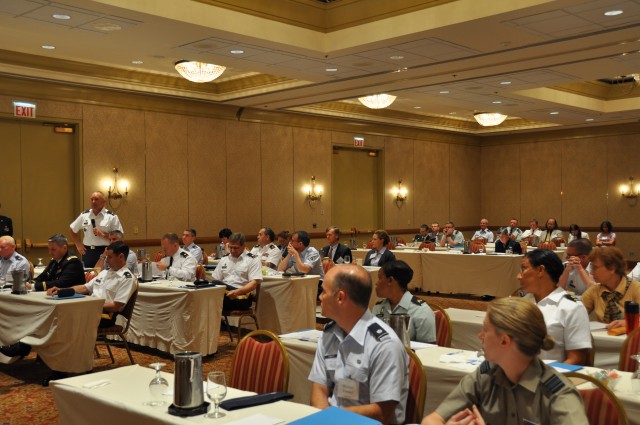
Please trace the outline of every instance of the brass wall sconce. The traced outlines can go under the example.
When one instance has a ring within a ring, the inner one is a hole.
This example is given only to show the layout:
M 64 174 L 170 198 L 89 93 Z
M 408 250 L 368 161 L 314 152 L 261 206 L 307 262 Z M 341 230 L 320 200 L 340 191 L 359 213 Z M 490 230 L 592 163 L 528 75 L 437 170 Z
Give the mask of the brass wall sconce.
M 127 198 L 128 194 L 128 181 L 120 181 L 119 183 L 118 177 L 119 179 L 118 173 L 119 171 L 117 167 L 112 168 L 113 176 L 113 183 L 110 183 L 107 197 L 109 205 L 113 211 L 117 210 L 120 206 L 122 200 Z M 124 189 L 124 193 L 120 191 Z
M 306 199 L 309 204 L 311 208 L 315 207 L 316 202 L 321 200 L 323 193 L 323 187 L 316 183 L 316 179 L 315 176 L 311 176 L 311 183 L 304 186 L 303 190 L 306 194 Z
M 397 207 L 400 208 L 408 196 L 408 190 L 402 184 L 402 179 L 399 179 L 397 187 L 393 188 L 391 193 L 395 197 L 394 201 Z
M 635 204 L 640 196 L 640 184 L 636 184 L 633 177 L 629 177 L 629 181 L 625 184 L 621 184 L 619 187 L 619 191 L 622 197 L 630 201 L 630 203 Z

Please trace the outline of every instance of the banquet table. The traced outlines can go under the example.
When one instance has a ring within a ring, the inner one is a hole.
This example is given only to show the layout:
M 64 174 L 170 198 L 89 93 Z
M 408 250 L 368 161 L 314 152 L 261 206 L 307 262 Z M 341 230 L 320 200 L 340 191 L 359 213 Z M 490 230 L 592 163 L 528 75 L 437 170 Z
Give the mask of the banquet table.
M 413 278 L 408 285 L 410 289 L 421 288 L 423 280 L 423 269 L 421 265 L 421 257 L 423 253 L 419 251 L 406 249 L 408 250 L 392 250 L 397 260 L 405 261 L 411 268 L 414 272 Z M 360 259 L 363 263 L 368 251 L 370 250 L 364 249 L 359 249 L 355 250 L 352 250 L 352 254 L 354 261 Z M 375 280 L 377 281 L 377 276 Z
M 127 337 L 129 342 L 154 348 L 173 354 L 182 351 L 196 351 L 206 355 L 217 352 L 223 299 L 225 287 L 215 287 L 199 289 L 191 289 L 185 288 L 186 282 L 159 280 L 152 283 L 140 283 L 138 295 Z
M 93 368 L 95 341 L 104 299 L 90 296 L 62 299 L 47 297 L 45 292 L 30 292 L 24 295 L 13 295 L 7 289 L 0 293 L 0 345 L 8 345 L 20 341 L 30 345 L 50 369 L 62 372 L 77 373 L 87 372 Z M 9 363 L 13 359 L 0 354 L 0 362 Z
M 446 311 L 451 319 L 453 331 L 452 340 L 452 347 L 468 350 L 481 350 L 481 345 L 478 335 L 482 328 L 482 323 L 486 314 L 482 311 L 447 308 Z M 607 369 L 612 369 L 617 368 L 619 360 L 619 353 L 626 336 L 612 336 L 607 334 L 606 330 L 593 330 L 591 333 L 594 339 L 596 349 L 594 362 L 596 367 Z
M 165 396 L 166 406 L 153 407 L 142 405 L 151 398 L 148 386 L 155 373 L 152 369 L 137 365 L 133 365 L 107 371 L 64 379 L 51 382 L 52 391 L 59 413 L 60 423 L 67 425 L 83 425 L 89 423 L 93 425 L 108 425 L 167 424 L 192 424 L 196 423 L 223 424 L 245 418 L 249 419 L 256 414 L 262 414 L 288 422 L 314 413 L 319 410 L 310 406 L 286 401 L 281 401 L 271 404 L 225 412 L 225 417 L 211 420 L 202 415 L 185 418 L 170 415 L 167 411 L 168 404 L 173 403 L 173 374 L 161 372 L 169 384 L 169 391 Z M 228 388 L 226 399 L 255 394 L 249 392 Z

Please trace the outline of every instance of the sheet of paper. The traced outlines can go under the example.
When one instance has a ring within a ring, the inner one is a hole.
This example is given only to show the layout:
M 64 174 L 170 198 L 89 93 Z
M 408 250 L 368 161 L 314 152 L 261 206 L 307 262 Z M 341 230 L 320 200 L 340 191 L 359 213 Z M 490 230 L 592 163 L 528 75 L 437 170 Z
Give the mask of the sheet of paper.
M 284 420 L 272 417 L 262 414 L 255 414 L 244 418 L 229 422 L 227 422 L 227 425 L 273 425 L 280 424 L 285 422 Z
M 319 339 L 322 334 L 322 331 L 313 329 L 308 329 L 286 334 L 280 335 L 278 336 L 282 339 L 295 339 L 303 341 L 313 342 L 317 343 Z
M 595 321 L 591 321 L 590 324 L 590 330 L 592 331 L 597 330 L 606 329 L 607 324 L 601 322 Z

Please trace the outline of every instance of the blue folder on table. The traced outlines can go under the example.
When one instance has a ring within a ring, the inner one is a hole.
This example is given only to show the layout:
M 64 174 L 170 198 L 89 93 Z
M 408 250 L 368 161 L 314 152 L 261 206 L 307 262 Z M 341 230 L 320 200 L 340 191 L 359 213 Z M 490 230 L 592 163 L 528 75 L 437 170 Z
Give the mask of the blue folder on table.
M 375 425 L 380 424 L 380 422 L 370 418 L 336 407 L 330 407 L 300 419 L 288 423 L 299 425 L 339 424 L 360 425 Z

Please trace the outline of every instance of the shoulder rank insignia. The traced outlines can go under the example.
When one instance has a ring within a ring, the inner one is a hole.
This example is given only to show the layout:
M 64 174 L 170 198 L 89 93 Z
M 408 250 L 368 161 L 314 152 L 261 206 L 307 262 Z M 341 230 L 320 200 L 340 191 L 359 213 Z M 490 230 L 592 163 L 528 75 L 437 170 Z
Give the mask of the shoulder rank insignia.
M 416 297 L 418 296 L 413 296 L 411 300 L 412 303 L 417 305 L 421 305 L 425 304 L 425 301 L 423 299 Z
M 15 257 L 17 260 L 20 260 L 24 258 L 18 254 L 16 254 Z
M 111 211 L 106 210 L 108 211 L 106 211 L 107 214 L 115 216 L 115 213 Z
M 484 360 L 479 367 L 481 375 L 482 374 L 486 374 L 491 370 L 491 366 L 489 362 L 490 361 Z
M 549 393 L 554 394 L 560 390 L 565 386 L 564 382 L 556 375 L 555 374 L 550 377 L 550 378 L 543 382 L 543 386 Z
M 272 243 L 268 245 L 269 249 L 274 249 L 277 247 Z
M 69 256 L 65 259 L 68 261 L 75 259 L 78 259 L 78 257 L 74 255 L 70 255 L 72 256 Z
M 259 248 L 259 245 L 257 244 L 253 247 L 255 248 Z
M 88 209 L 84 211 L 82 212 L 84 213 L 88 213 L 92 210 Z
M 184 251 L 179 254 L 184 258 L 186 258 L 190 255 L 186 252 Z
M 373 324 L 369 325 L 368 330 L 377 341 L 381 341 L 384 337 L 388 336 L 388 332 L 377 323 L 371 323 Z
M 127 278 L 131 278 L 133 277 L 131 273 L 129 271 L 125 271 L 123 275 Z
M 227 257 L 231 254 L 229 253 L 225 254 L 224 253 L 223 257 Z
M 251 258 L 255 258 L 257 257 L 256 255 L 251 253 L 247 253 L 247 256 Z
M 566 293 L 564 297 L 574 302 L 577 302 L 578 300 L 578 298 L 571 294 Z
M 335 321 L 331 321 L 327 323 L 326 323 L 323 329 L 324 332 L 327 332 L 331 327 L 335 325 L 336 322 Z

